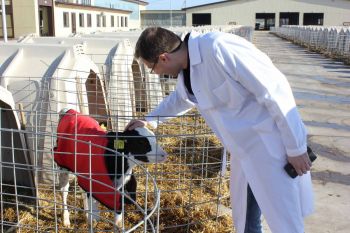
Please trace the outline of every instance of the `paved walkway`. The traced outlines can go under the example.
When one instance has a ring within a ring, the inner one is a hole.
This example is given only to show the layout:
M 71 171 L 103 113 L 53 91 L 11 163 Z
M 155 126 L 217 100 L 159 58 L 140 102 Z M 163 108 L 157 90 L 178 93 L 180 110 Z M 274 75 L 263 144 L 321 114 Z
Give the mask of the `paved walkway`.
M 309 133 L 309 144 L 320 155 L 313 165 L 312 172 L 315 195 L 315 213 L 306 219 L 306 233 L 350 233 L 350 227 L 350 66 L 344 66 L 342 62 L 335 61 L 318 54 L 309 52 L 304 48 L 300 47 L 266 32 L 255 32 L 253 41 L 258 48 L 267 53 L 274 63 L 287 77 L 292 87 L 300 111 Z

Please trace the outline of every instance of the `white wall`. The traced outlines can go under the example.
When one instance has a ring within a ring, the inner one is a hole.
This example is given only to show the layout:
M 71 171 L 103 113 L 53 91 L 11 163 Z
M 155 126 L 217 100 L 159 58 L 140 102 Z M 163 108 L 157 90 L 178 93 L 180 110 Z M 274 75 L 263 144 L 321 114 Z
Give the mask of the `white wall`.
M 33 33 L 34 34 L 39 35 L 39 24 L 38 5 L 38 1 L 36 0 L 14 0 L 13 2 L 12 0 L 13 8 L 13 13 L 14 33 L 14 37 L 17 38 L 21 36 Z
M 134 20 L 130 19 L 129 28 L 132 29 L 140 29 L 141 27 L 141 12 L 142 10 L 146 10 L 146 6 L 142 5 L 140 5 L 138 6 L 139 10 L 138 13 L 139 15 L 138 20 Z
M 98 31 L 105 32 L 110 32 L 122 30 L 129 30 L 129 27 L 125 27 L 121 27 L 121 17 L 127 18 L 129 23 L 130 22 L 128 13 L 118 13 L 104 12 L 100 10 L 97 11 L 81 9 L 73 9 L 64 7 L 60 7 L 56 6 L 54 11 L 55 23 L 55 36 L 67 36 L 72 34 L 72 18 L 71 13 L 76 13 L 76 33 L 89 33 Z M 102 18 L 102 15 L 106 17 L 106 27 L 103 27 L 101 18 L 101 27 L 97 27 L 97 15 Z M 69 27 L 64 27 L 63 12 L 69 12 Z M 79 20 L 79 16 L 80 12 L 84 14 L 84 27 L 80 27 Z M 87 27 L 87 14 L 91 14 L 91 27 Z M 114 17 L 114 27 L 111 27 L 111 18 L 112 14 Z M 117 25 L 118 21 L 119 16 L 119 25 Z
M 343 22 L 350 22 L 350 1 L 344 0 L 252 0 L 248 1 L 242 0 L 238 0 L 218 4 L 214 4 L 207 6 L 192 8 L 186 10 L 186 26 L 192 26 L 192 13 L 211 13 L 211 17 L 212 25 L 224 25 L 229 23 L 227 22 L 236 22 L 238 25 L 255 26 L 255 13 L 275 13 L 277 27 L 279 24 L 279 12 L 300 12 L 299 24 L 302 25 L 303 21 L 303 13 L 324 13 L 324 26 L 339 26 L 343 24 Z

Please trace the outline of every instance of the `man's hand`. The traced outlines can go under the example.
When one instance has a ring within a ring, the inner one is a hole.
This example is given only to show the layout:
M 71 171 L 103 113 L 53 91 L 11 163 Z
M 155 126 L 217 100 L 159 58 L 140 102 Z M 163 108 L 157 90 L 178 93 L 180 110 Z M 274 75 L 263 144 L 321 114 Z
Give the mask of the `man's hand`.
M 307 171 L 309 171 L 312 165 L 312 164 L 306 151 L 305 153 L 299 156 L 293 157 L 289 157 L 288 155 L 288 161 L 294 168 L 300 177 L 301 176 L 307 173 Z
M 143 127 L 147 126 L 147 122 L 143 120 L 140 120 L 134 119 L 132 120 L 131 120 L 125 128 L 125 130 L 132 130 L 138 127 Z

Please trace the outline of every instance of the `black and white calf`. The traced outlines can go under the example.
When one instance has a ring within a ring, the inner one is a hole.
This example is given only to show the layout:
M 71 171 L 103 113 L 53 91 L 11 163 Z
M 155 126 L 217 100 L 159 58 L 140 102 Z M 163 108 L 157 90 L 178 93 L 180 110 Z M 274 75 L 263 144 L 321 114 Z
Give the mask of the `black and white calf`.
M 79 186 L 87 192 L 84 195 L 84 209 L 93 213 L 92 215 L 87 212 L 87 219 L 89 223 L 93 220 L 98 220 L 99 216 L 98 210 L 95 199 L 109 208 L 115 210 L 116 214 L 115 221 L 118 226 L 121 222 L 122 216 L 121 210 L 122 196 L 117 190 L 121 191 L 123 186 L 129 197 L 136 202 L 136 192 L 137 182 L 131 170 L 136 166 L 135 160 L 139 163 L 150 163 L 163 162 L 166 158 L 166 153 L 157 143 L 154 133 L 145 127 L 137 128 L 134 130 L 117 133 L 104 131 L 94 119 L 80 114 L 74 110 L 62 110 L 60 120 L 57 129 L 57 144 L 54 155 L 55 162 L 61 167 L 69 170 L 76 174 Z M 67 206 L 67 200 L 69 185 L 69 174 L 61 172 L 59 176 L 59 185 L 62 191 L 64 208 L 63 213 L 63 222 L 64 226 L 70 226 L 69 212 Z M 132 203 L 126 197 L 124 203 Z

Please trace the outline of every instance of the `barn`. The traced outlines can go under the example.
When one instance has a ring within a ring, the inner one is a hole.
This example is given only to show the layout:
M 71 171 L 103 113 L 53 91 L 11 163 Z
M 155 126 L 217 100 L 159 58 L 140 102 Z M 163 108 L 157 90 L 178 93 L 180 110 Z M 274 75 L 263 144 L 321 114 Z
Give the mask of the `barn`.
M 350 23 L 350 1 L 346 0 L 230 0 L 184 8 L 186 15 L 186 26 L 213 25 L 227 25 L 227 24 L 251 26 L 258 30 L 267 30 L 271 27 L 279 27 L 285 25 L 308 25 L 331 26 L 348 26 Z

